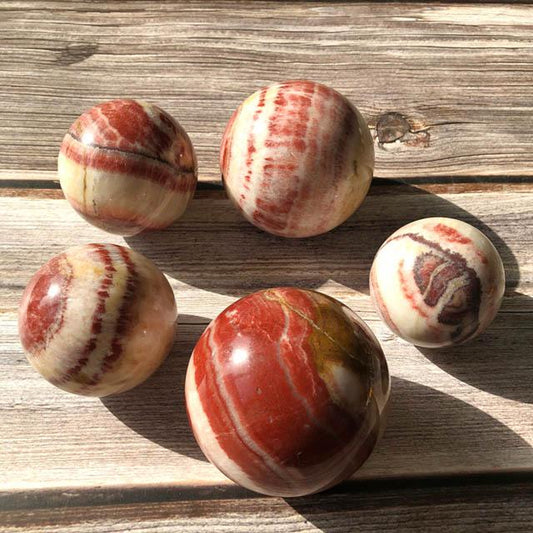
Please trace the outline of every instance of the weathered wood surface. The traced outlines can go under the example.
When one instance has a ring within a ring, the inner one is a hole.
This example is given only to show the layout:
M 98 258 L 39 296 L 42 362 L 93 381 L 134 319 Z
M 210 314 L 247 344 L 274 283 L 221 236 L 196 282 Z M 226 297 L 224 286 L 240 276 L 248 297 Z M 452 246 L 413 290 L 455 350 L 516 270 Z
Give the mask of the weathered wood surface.
M 0 362 L 0 486 L 5 494 L 27 494 L 39 490 L 88 490 L 94 486 L 120 489 L 133 486 L 168 485 L 190 489 L 229 485 L 227 480 L 201 456 L 189 429 L 183 403 L 184 374 L 189 354 L 207 322 L 238 297 L 253 290 L 278 285 L 292 285 L 314 288 L 338 298 L 362 315 L 377 335 L 388 358 L 393 379 L 392 407 L 387 432 L 370 460 L 355 477 L 360 480 L 533 471 L 533 360 L 531 356 L 533 303 L 532 224 L 532 188 L 508 186 L 495 192 L 461 192 L 433 194 L 431 185 L 424 190 L 408 185 L 377 185 L 355 216 L 337 230 L 318 238 L 287 241 L 261 232 L 242 219 L 221 191 L 205 191 L 198 195 L 182 220 L 166 231 L 126 239 L 109 235 L 85 223 L 57 193 L 0 196 L 0 248 L 1 266 L 0 287 L 2 344 Z M 130 245 L 153 259 L 167 274 L 174 289 L 181 315 L 178 339 L 167 362 L 148 382 L 128 393 L 102 400 L 73 396 L 52 387 L 31 369 L 21 350 L 16 332 L 16 312 L 21 292 L 34 271 L 53 255 L 71 245 L 102 240 Z M 498 248 L 506 266 L 507 290 L 502 309 L 491 328 L 477 340 L 455 349 L 432 352 L 418 349 L 394 337 L 377 318 L 369 300 L 367 278 L 373 254 L 389 233 L 410 220 L 437 214 L 464 219 L 486 232 Z
M 531 126 L 533 110 L 533 6 L 516 3 L 505 5 L 441 3 L 279 2 L 216 2 L 74 2 L 0 1 L 0 176 L 25 177 L 27 171 L 47 171 L 52 177 L 59 145 L 66 129 L 79 113 L 101 100 L 129 96 L 157 102 L 180 120 L 190 134 L 199 155 L 201 179 L 218 179 L 218 146 L 227 119 L 244 97 L 265 84 L 285 79 L 310 78 L 327 83 L 344 93 L 360 108 L 376 135 L 377 177 L 513 175 L 520 176 L 533 174 L 533 130 Z M 387 129 L 387 113 L 399 113 L 407 119 Z
M 163 533 L 207 531 L 211 533 L 260 531 L 276 533 L 347 532 L 361 531 L 393 533 L 419 531 L 426 533 L 446 532 L 477 533 L 503 532 L 530 532 L 533 501 L 533 484 L 523 481 L 499 480 L 463 483 L 453 479 L 431 485 L 408 482 L 346 484 L 339 490 L 316 496 L 292 499 L 254 497 L 250 493 L 240 494 L 223 491 L 200 498 L 189 499 L 181 492 L 169 488 L 144 491 L 140 493 L 121 493 L 121 500 L 99 493 L 87 506 L 83 506 L 76 493 L 71 492 L 59 502 L 60 507 L 41 503 L 31 510 L 25 508 L 0 512 L 0 523 L 4 532 L 80 533 L 81 528 L 87 532 L 157 531 Z

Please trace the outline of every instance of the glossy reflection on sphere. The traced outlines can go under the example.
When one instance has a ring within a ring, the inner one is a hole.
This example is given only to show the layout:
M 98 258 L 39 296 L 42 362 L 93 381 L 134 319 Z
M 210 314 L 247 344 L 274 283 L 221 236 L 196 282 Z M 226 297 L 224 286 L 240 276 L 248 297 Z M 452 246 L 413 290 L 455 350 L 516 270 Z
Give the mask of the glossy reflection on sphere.
M 110 244 L 90 244 L 71 248 L 53 258 L 34 275 L 25 289 L 19 310 L 19 333 L 23 347 L 32 366 L 54 385 L 69 392 L 92 396 L 105 396 L 130 389 L 145 380 L 160 364 L 168 354 L 174 338 L 177 311 L 172 289 L 164 276 L 150 260 L 128 248 Z
M 347 478 L 359 468 L 371 453 L 383 425 L 383 412 L 388 400 L 390 381 L 383 353 L 374 335 L 359 317 L 339 302 L 320 293 L 292 288 L 279 288 L 258 292 L 241 299 L 222 312 L 207 328 L 193 351 L 186 376 L 186 396 L 188 415 L 196 438 L 206 457 L 234 482 L 260 493 L 279 496 L 299 496 L 323 490 Z
M 155 105 L 133 100 L 114 100 L 97 105 L 80 116 L 73 124 L 63 139 L 58 160 L 58 173 L 62 189 L 67 199 L 77 212 L 92 224 L 109 232 L 124 235 L 134 235 L 144 230 L 155 230 L 167 227 L 182 215 L 194 193 L 197 180 L 197 169 L 195 153 L 187 133 L 170 115 Z
M 327 232 L 345 221 L 359 206 L 365 198 L 372 178 L 374 163 L 373 142 L 368 128 L 361 114 L 344 96 L 330 88 L 315 82 L 300 80 L 276 84 L 259 90 L 243 102 L 230 119 L 222 140 L 220 159 L 221 171 L 228 195 L 249 221 L 265 231 L 284 237 L 307 237 Z
M 370 291 L 375 306 L 382 319 L 394 333 L 411 343 L 424 347 L 441 347 L 464 342 L 475 337 L 489 325 L 499 309 L 505 289 L 505 276 L 501 258 L 489 239 L 474 227 L 462 221 L 442 217 L 418 220 L 403 227 L 390 236 L 381 247 L 374 260 L 370 276 Z

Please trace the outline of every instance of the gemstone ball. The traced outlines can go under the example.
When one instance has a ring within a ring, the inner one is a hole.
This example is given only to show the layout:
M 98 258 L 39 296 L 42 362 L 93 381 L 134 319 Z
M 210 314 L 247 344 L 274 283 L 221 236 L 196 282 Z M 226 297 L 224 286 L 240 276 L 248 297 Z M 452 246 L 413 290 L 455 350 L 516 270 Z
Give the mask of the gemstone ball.
M 91 396 L 105 396 L 125 391 L 141 383 L 154 372 L 168 354 L 174 338 L 177 313 L 173 292 L 167 280 L 150 260 L 128 248 L 110 244 L 90 244 L 71 248 L 51 259 L 32 278 L 24 291 L 19 310 L 19 331 L 21 342 L 31 365 L 51 383 L 68 392 Z
M 244 101 L 233 114 L 226 128 L 221 145 L 220 163 L 223 180 L 229 197 L 248 221 L 265 231 L 284 237 L 308 237 L 324 233 L 338 226 L 354 213 L 366 196 L 372 179 L 374 163 L 374 150 L 371 135 L 364 119 L 355 107 L 341 94 L 323 84 L 300 80 L 276 84 L 257 91 Z
M 187 409 L 193 432 L 205 456 L 228 477 L 240 485 L 260 493 L 282 497 L 307 495 L 326 489 L 351 476 L 369 456 L 383 427 L 384 410 L 388 401 L 390 382 L 385 358 L 377 340 L 365 323 L 353 312 L 336 300 L 316 292 L 292 288 L 278 288 L 257 292 L 239 300 L 225 310 L 208 326 L 195 347 L 188 366 L 185 389 Z
M 483 331 L 493 320 L 500 306 L 505 289 L 505 279 L 503 263 L 496 249 L 485 235 L 468 223 L 448 218 L 427 218 L 407 224 L 391 235 L 380 248 L 373 262 L 370 275 L 370 292 L 375 307 L 382 319 L 392 331 L 405 340 L 418 346 L 434 348 L 462 343 L 473 338 Z
M 114 100 L 97 105 L 80 116 L 72 125 L 63 140 L 58 159 L 58 174 L 65 197 L 80 215 L 94 225 L 109 232 L 127 236 L 135 235 L 144 230 L 155 230 L 167 227 L 182 215 L 194 193 L 197 181 L 197 167 L 194 149 L 186 132 L 170 115 L 155 105 L 133 100 Z

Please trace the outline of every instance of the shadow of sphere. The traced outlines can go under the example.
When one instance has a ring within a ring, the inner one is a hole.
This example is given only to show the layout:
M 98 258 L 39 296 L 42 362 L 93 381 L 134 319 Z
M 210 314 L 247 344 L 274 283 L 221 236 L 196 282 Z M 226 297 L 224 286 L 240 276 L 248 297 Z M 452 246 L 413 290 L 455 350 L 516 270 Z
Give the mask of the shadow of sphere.
M 435 349 L 416 347 L 424 356 L 447 373 L 468 384 L 495 395 L 526 403 L 533 404 L 533 358 L 531 354 L 533 343 L 533 329 L 531 325 L 531 317 L 533 313 L 533 298 L 518 293 L 514 293 L 504 299 L 499 313 L 491 325 L 479 336 L 465 344 Z
M 153 260 L 167 275 L 198 288 L 221 294 L 240 296 L 267 287 L 288 286 L 316 289 L 331 280 L 368 295 L 368 276 L 375 253 L 388 236 L 402 226 L 417 219 L 434 216 L 443 216 L 461 219 L 475 226 L 488 236 L 502 255 L 509 289 L 517 286 L 519 279 L 519 268 L 513 253 L 497 233 L 466 210 L 445 199 L 408 184 L 376 179 L 363 205 L 343 224 L 327 234 L 305 239 L 287 239 L 271 235 L 256 228 L 245 220 L 221 190 L 204 190 L 199 193 L 183 217 L 170 227 L 160 232 L 146 232 L 126 239 L 128 245 Z
M 207 461 L 198 446 L 190 428 L 186 411 L 184 389 L 185 377 L 189 358 L 198 339 L 209 322 L 205 318 L 188 315 L 179 315 L 178 332 L 172 349 L 167 358 L 160 367 L 147 381 L 135 388 L 122 394 L 101 398 L 103 405 L 117 418 L 134 431 L 149 440 L 172 451 L 200 460 Z
M 532 453 L 529 444 L 507 427 L 479 409 L 441 392 L 404 379 L 393 377 L 391 402 L 387 428 L 374 453 L 360 472 L 351 479 L 323 493 L 301 498 L 286 498 L 286 502 L 306 520 L 324 533 L 342 531 L 349 525 L 352 531 L 365 525 L 360 520 L 372 520 L 373 530 L 393 530 L 406 528 L 397 507 L 406 504 L 406 498 L 428 506 L 427 518 L 429 524 L 435 518 L 431 517 L 433 505 L 430 485 L 426 482 L 417 480 L 416 475 L 439 474 L 500 469 L 510 469 L 520 466 L 509 461 L 509 449 L 521 449 L 524 455 Z M 366 471 L 370 471 L 373 479 L 365 479 Z M 447 493 L 446 487 L 442 492 L 445 500 Z

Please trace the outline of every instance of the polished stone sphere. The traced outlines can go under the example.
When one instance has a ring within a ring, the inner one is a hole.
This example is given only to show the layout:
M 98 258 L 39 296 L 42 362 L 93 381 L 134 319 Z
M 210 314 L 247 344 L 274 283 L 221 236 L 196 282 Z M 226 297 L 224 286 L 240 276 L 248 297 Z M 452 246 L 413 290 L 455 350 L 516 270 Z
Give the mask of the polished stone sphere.
M 467 223 L 454 219 L 438 217 L 419 220 L 406 225 L 391 235 L 380 248 L 373 262 L 370 277 L 370 291 L 374 305 L 382 319 L 393 332 L 408 342 L 423 347 L 436 348 L 465 342 L 479 335 L 493 320 L 500 306 L 505 289 L 505 278 L 503 264 L 499 254 L 487 237 L 477 229 Z
M 51 383 L 68 392 L 91 396 L 105 396 L 128 390 L 142 382 L 157 369 L 170 350 L 174 337 L 177 312 L 173 292 L 167 280 L 151 261 L 131 249 L 111 244 L 90 244 L 71 248 L 54 257 L 33 276 L 24 291 L 19 310 L 19 332 L 22 345 L 32 366 Z
M 170 115 L 155 105 L 133 100 L 114 100 L 97 105 L 80 116 L 72 125 L 63 140 L 58 159 L 58 174 L 65 197 L 80 215 L 94 225 L 109 232 L 127 236 L 135 235 L 145 230 L 155 230 L 167 227 L 183 214 L 195 191 L 197 180 L 197 167 L 194 149 L 186 132 Z
M 383 427 L 383 414 L 389 397 L 390 381 L 385 358 L 377 340 L 365 323 L 343 304 L 321 293 L 293 288 L 278 288 L 257 292 L 239 300 L 225 310 L 208 326 L 195 347 L 188 366 L 185 389 L 188 414 L 194 434 L 206 457 L 228 477 L 240 485 L 260 493 L 277 496 L 300 496 L 324 490 L 351 476 L 369 456 Z
M 263 230 L 283 237 L 307 237 L 325 233 L 341 224 L 354 213 L 366 196 L 373 175 L 374 159 L 373 141 L 365 121 L 359 112 L 344 96 L 327 86 L 309 81 L 297 80 L 273 85 L 255 92 L 240 105 L 229 121 L 222 140 L 220 159 L 222 176 L 228 195 L 247 220 Z

